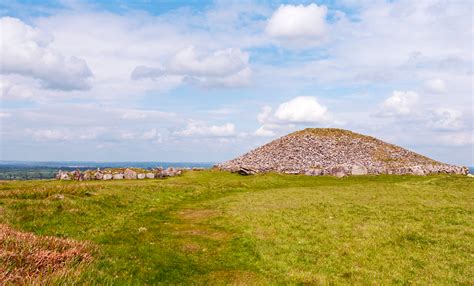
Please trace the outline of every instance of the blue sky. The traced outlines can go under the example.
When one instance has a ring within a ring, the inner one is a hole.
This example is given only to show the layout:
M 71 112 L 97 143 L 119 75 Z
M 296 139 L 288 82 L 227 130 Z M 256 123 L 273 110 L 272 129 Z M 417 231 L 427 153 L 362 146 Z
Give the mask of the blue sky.
M 337 127 L 371 135 L 445 162 L 474 166 L 472 71 L 473 8 L 471 1 L 191 1 L 7 1 L 0 3 L 1 55 L 0 160 L 172 161 L 220 161 L 232 158 L 277 137 L 305 127 Z

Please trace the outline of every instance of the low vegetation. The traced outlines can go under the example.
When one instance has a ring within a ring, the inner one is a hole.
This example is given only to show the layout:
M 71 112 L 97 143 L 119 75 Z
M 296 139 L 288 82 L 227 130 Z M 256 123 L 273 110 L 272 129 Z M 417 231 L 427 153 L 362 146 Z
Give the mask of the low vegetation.
M 0 222 L 4 235 L 0 236 L 1 274 L 26 273 L 29 278 L 34 271 L 40 271 L 43 281 L 84 284 L 233 284 L 432 284 L 473 284 L 472 254 L 474 250 L 474 194 L 473 179 L 465 176 L 362 176 L 341 178 L 270 174 L 246 176 L 211 170 L 199 172 L 187 172 L 181 176 L 155 180 L 69 181 L 12 181 L 0 183 Z M 55 258 L 43 269 L 32 258 L 40 252 L 66 256 L 57 264 Z M 17 253 L 14 259 L 7 253 Z M 25 264 L 17 261 L 31 261 Z

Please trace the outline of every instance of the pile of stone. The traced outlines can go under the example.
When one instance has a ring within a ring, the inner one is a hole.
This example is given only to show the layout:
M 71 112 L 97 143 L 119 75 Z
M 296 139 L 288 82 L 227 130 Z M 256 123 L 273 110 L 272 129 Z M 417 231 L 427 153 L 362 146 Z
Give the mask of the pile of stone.
M 143 169 L 128 168 L 124 169 L 123 168 L 109 169 L 99 170 L 101 169 L 94 170 L 90 170 L 80 171 L 78 170 L 69 172 L 60 170 L 56 175 L 56 179 L 63 180 L 75 180 L 79 181 L 88 180 L 120 180 L 124 179 L 128 180 L 137 179 L 150 179 L 170 177 L 181 175 L 184 169 L 179 168 L 175 168 L 171 167 L 164 169 L 160 167 L 149 170 Z
M 466 174 L 470 171 L 465 167 L 455 166 L 439 162 L 392 144 L 387 143 L 372 137 L 363 135 L 346 130 L 330 128 L 309 128 L 282 137 L 249 152 L 235 159 L 215 165 L 217 168 L 246 175 L 259 173 L 274 172 L 290 174 L 303 174 L 312 176 L 329 175 L 340 177 L 351 175 L 381 174 L 416 175 L 441 174 Z

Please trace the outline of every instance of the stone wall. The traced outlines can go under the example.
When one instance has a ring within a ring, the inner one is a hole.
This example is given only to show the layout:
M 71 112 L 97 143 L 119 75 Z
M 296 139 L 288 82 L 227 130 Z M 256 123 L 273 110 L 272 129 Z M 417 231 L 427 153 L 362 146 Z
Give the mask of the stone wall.
M 127 179 L 125 180 L 142 179 L 150 179 L 170 177 L 181 175 L 185 170 L 202 170 L 199 168 L 188 169 L 182 168 L 176 168 L 170 167 L 165 169 L 161 168 L 155 168 L 150 170 L 133 168 L 123 168 L 109 169 L 99 170 L 101 169 L 94 170 L 90 170 L 80 171 L 78 170 L 69 172 L 60 170 L 56 175 L 56 179 L 61 180 L 76 180 L 80 181 L 87 180 L 120 180 Z

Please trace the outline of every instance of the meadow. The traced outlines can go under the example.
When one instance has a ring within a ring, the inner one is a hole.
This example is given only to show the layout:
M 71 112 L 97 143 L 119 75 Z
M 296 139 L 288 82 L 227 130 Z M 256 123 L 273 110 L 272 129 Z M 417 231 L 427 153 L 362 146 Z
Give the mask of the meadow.
M 122 284 L 210 284 L 214 285 L 235 284 L 246 285 L 291 284 L 351 284 L 362 285 L 413 284 L 418 285 L 447 284 L 474 285 L 474 180 L 465 176 L 363 176 L 342 178 L 271 174 L 244 176 L 214 170 L 190 171 L 179 177 L 151 180 L 90 181 L 81 182 L 48 180 L 26 181 L 1 181 L 0 186 L 0 224 L 18 231 L 31 233 L 39 237 L 52 236 L 87 243 L 88 260 L 67 262 L 61 271 L 46 272 L 39 276 L 29 275 L 27 283 Z M 0 262 L 8 266 L 2 271 L 14 271 L 25 267 L 23 257 L 13 259 L 0 249 Z M 20 242 L 9 241 L 8 236 L 0 241 L 0 247 L 22 247 Z

